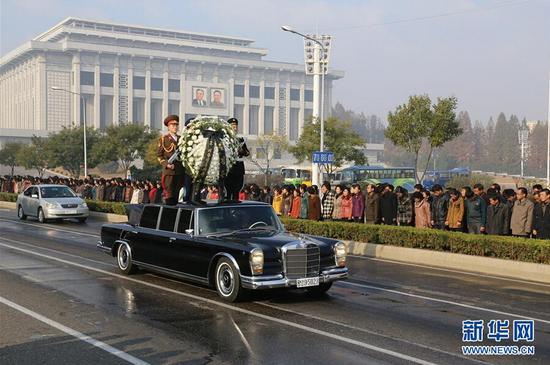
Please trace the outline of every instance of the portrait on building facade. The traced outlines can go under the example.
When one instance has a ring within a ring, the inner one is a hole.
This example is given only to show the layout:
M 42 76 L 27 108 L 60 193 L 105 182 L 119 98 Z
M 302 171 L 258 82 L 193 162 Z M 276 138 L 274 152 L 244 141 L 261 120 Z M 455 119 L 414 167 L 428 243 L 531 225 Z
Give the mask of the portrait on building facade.
M 192 104 L 193 106 L 206 107 L 208 106 L 207 93 L 208 88 L 204 87 L 193 87 L 192 90 L 192 99 L 193 97 Z
M 210 88 L 210 106 L 212 107 L 216 107 L 221 108 L 225 107 L 225 89 L 219 88 Z

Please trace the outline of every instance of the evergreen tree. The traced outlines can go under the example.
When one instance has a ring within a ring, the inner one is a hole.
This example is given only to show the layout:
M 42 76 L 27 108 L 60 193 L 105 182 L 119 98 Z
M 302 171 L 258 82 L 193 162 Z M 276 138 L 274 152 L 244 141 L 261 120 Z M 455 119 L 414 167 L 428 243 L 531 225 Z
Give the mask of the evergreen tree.
M 539 177 L 544 177 L 546 173 L 547 155 L 547 134 L 548 132 L 546 124 L 539 121 L 530 133 L 529 138 L 527 151 L 526 174 L 529 175 Z

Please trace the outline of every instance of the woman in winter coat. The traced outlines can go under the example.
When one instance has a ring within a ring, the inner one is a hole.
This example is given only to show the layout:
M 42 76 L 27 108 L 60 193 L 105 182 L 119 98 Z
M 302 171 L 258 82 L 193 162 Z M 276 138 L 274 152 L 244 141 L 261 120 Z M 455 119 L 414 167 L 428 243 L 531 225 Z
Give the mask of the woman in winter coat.
M 451 231 L 462 231 L 463 222 L 464 214 L 464 200 L 461 195 L 456 189 L 452 189 L 449 194 L 450 198 L 448 207 L 448 211 L 446 220 L 445 225 L 448 226 Z
M 307 186 L 305 184 L 301 184 L 303 185 L 300 185 L 300 191 L 302 199 L 301 198 L 301 203 L 300 218 L 303 219 L 307 219 L 308 217 L 309 196 L 309 194 L 307 190 Z
M 415 211 L 415 228 L 431 228 L 431 216 L 430 205 L 428 201 L 428 197 L 422 192 L 415 192 L 413 195 Z
M 300 193 L 298 189 L 293 190 L 292 206 L 291 204 L 290 216 L 293 218 L 300 218 L 301 206 L 301 198 Z
M 275 188 L 274 190 L 274 194 L 272 204 L 274 211 L 275 209 L 276 214 L 280 216 L 282 213 L 283 198 L 281 189 L 279 188 Z
M 341 185 L 337 185 L 335 189 L 334 205 L 332 215 L 332 219 L 335 220 L 340 220 L 341 218 L 341 214 L 342 194 L 343 190 Z
M 338 219 L 347 220 L 351 220 L 352 218 L 352 198 L 350 190 L 348 187 L 345 187 L 342 192 L 341 209 L 340 218 Z
M 316 193 L 316 192 L 315 188 L 311 187 L 309 187 L 308 192 L 309 195 L 308 200 L 308 216 L 307 218 L 311 220 L 320 220 L 321 216 L 321 202 L 319 197 Z
M 290 214 L 292 203 L 293 198 L 289 188 L 285 186 L 282 190 L 282 197 L 283 201 L 282 208 L 282 216 L 287 216 Z

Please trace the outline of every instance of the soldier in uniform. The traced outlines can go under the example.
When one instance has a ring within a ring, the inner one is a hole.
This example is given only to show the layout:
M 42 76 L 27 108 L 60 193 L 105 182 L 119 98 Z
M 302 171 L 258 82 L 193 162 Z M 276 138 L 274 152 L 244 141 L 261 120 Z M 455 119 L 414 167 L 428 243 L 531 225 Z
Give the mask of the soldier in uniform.
M 245 168 L 243 158 L 251 155 L 246 145 L 244 138 L 238 137 L 240 147 L 238 151 L 238 157 L 236 162 L 229 171 L 227 176 L 225 180 L 225 186 L 227 193 L 227 199 L 237 201 L 239 200 L 239 193 L 242 188 L 244 183 Z M 236 134 L 237 133 L 239 121 L 235 118 L 231 118 L 227 121 L 232 127 Z
M 165 201 L 166 205 L 176 205 L 178 201 L 179 191 L 183 187 L 185 176 L 185 172 L 182 163 L 178 160 L 173 161 L 173 163 L 169 163 L 168 161 L 173 154 L 177 152 L 177 144 L 180 137 L 177 133 L 179 125 L 179 117 L 176 115 L 169 115 L 164 120 L 164 125 L 168 127 L 169 133 L 159 138 L 157 152 L 157 158 L 159 162 L 163 167 L 162 171 L 161 182 L 163 188 Z

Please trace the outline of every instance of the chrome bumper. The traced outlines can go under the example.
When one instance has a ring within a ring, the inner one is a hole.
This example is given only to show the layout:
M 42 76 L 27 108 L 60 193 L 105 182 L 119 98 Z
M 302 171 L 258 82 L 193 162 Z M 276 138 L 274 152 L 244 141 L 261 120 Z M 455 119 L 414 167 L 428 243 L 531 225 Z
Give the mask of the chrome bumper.
M 96 247 L 101 251 L 112 256 L 112 249 L 106 246 L 104 246 L 102 241 L 101 240 L 97 243 Z
M 87 207 L 85 208 L 66 209 L 62 208 L 47 208 L 43 209 L 45 218 L 49 219 L 50 218 L 81 218 L 89 216 L 89 210 Z M 72 211 L 75 213 L 68 213 L 68 211 Z
M 286 278 L 281 274 L 277 275 L 265 276 L 240 276 L 241 282 L 243 288 L 256 290 L 257 289 L 286 288 L 296 287 L 296 279 L 290 279 Z M 319 283 L 326 283 L 348 278 L 348 268 L 334 268 L 332 269 L 322 271 L 319 277 Z

